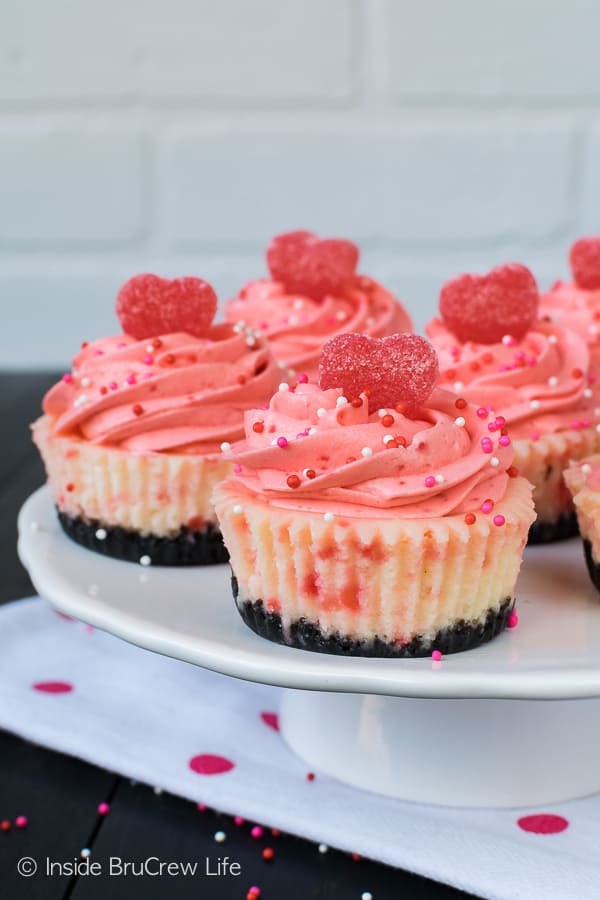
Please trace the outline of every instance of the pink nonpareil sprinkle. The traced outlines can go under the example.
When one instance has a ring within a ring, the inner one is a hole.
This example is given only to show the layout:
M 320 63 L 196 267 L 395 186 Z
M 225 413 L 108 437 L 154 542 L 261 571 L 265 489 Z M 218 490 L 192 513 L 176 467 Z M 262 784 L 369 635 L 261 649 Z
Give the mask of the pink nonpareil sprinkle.
M 234 466 L 234 472 L 237 474 L 241 473 L 242 469 L 242 467 L 240 464 L 236 463 Z
M 154 357 L 149 354 L 145 356 L 143 360 L 144 364 L 148 365 L 152 365 L 154 362 Z
M 116 390 L 118 389 L 118 385 L 115 381 L 109 383 L 109 388 L 112 390 Z
M 514 611 L 510 613 L 507 622 L 507 628 L 514 628 L 518 625 L 519 619 L 518 614 Z
M 494 525 L 499 527 L 504 525 L 506 521 L 504 516 L 500 514 L 499 514 L 495 516 L 494 515 L 493 521 Z
M 130 385 L 132 385 L 136 383 L 136 379 L 135 375 L 131 374 L 126 377 L 125 381 Z
M 494 504 L 492 500 L 488 499 L 483 502 L 481 506 L 481 511 L 485 514 L 491 513 L 494 507 Z
M 297 379 L 297 383 L 299 384 L 303 384 L 308 383 L 308 376 L 304 373 L 302 373 L 298 375 Z
M 263 829 L 260 825 L 256 825 L 254 826 L 253 826 L 250 833 L 253 838 L 258 839 L 262 837 L 263 835 Z
M 245 820 L 240 816 L 235 816 L 234 818 L 234 822 L 237 826 L 241 826 L 244 824 Z
M 533 431 L 530 436 L 532 441 L 538 441 L 540 437 L 540 436 L 539 432 L 535 431 Z
M 277 446 L 282 449 L 288 446 L 288 441 L 284 436 L 280 436 L 277 440 Z
M 435 477 L 430 475 L 424 479 L 424 483 L 427 488 L 431 488 L 435 486 L 436 482 Z
M 477 410 L 477 416 L 481 418 L 485 418 L 488 417 L 488 412 L 487 408 L 483 407 L 479 407 Z
M 98 805 L 98 806 L 97 810 L 99 814 L 103 816 L 107 815 L 110 810 L 110 806 L 107 802 L 103 802 Z
M 63 382 L 67 383 L 71 383 L 73 381 L 73 377 L 72 374 L 67 373 L 62 376 L 62 378 Z
M 441 661 L 442 657 L 442 653 L 438 650 L 433 650 L 431 655 L 433 660 L 437 662 Z
M 509 446 L 511 442 L 509 437 L 507 436 L 509 435 L 502 435 L 499 439 L 498 444 L 499 442 L 499 445 L 504 447 Z

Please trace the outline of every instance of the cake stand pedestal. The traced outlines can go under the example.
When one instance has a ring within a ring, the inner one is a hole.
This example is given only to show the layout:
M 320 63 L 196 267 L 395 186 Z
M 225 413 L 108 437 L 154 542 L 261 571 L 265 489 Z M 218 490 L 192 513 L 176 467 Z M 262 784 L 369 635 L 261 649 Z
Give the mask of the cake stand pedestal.
M 48 488 L 41 488 L 28 499 L 19 516 L 19 554 L 37 590 L 61 611 L 147 649 L 243 679 L 285 687 L 280 718 L 283 738 L 311 767 L 355 786 L 411 801 L 462 806 L 530 806 L 553 803 L 600 791 L 600 766 L 596 763 L 600 736 L 600 605 L 586 573 L 580 541 L 527 549 L 517 592 L 519 625 L 482 647 L 434 662 L 430 659 L 398 660 L 329 656 L 276 645 L 257 637 L 242 623 L 232 599 L 227 566 L 181 569 L 145 568 L 93 554 L 68 540 L 59 529 Z

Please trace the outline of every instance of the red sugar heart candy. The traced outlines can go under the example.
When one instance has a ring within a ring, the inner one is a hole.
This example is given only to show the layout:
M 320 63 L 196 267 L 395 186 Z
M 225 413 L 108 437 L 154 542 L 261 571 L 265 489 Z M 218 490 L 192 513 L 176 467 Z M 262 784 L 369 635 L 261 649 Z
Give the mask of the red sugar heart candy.
M 590 290 L 600 290 L 600 237 L 586 237 L 578 240 L 572 245 L 569 258 L 574 281 L 579 288 Z
M 290 294 L 301 294 L 319 301 L 328 295 L 338 295 L 348 288 L 355 276 L 359 255 L 358 247 L 350 241 L 339 239 L 320 239 L 315 235 L 306 231 L 294 231 L 279 235 L 273 238 L 266 251 L 267 264 L 273 279 L 283 283 Z
M 321 389 L 342 388 L 346 397 L 351 400 L 364 391 L 368 391 L 370 412 L 404 403 L 408 412 L 418 409 L 428 398 L 438 377 L 439 371 L 437 354 L 431 344 L 425 339 L 417 335 L 400 333 L 377 339 L 362 334 L 350 333 L 338 335 L 326 342 L 321 353 L 319 365 L 319 384 Z
M 439 310 L 444 323 L 460 341 L 470 341 L 488 344 L 500 342 L 506 334 L 519 339 L 527 332 L 537 317 L 539 294 L 537 284 L 532 273 L 523 265 L 512 263 L 494 268 L 486 275 L 463 274 L 445 283 L 440 291 Z
M 124 332 L 137 340 L 141 340 L 175 332 L 186 332 L 197 337 L 205 336 L 212 323 L 217 307 L 217 297 L 212 287 L 202 279 L 194 277 L 167 279 L 151 274 L 139 274 L 128 280 L 119 291 L 116 303 L 116 312 Z

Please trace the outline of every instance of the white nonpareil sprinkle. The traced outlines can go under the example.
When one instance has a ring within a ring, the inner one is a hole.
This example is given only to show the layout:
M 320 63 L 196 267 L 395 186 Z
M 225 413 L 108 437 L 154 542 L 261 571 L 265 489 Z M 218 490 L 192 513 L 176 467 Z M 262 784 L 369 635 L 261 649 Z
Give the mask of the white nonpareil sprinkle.
M 363 447 L 361 451 L 361 455 L 364 457 L 369 457 L 373 455 L 373 450 L 369 447 Z
M 322 418 L 326 415 L 327 411 L 325 408 L 319 408 L 317 411 L 317 416 L 318 418 Z
M 229 442 L 225 441 L 226 442 L 221 443 L 220 448 L 222 452 L 227 452 L 231 449 L 231 445 Z
M 585 463 L 581 465 L 581 471 L 585 474 L 586 474 L 590 473 L 592 469 L 590 464 Z
M 147 567 L 151 565 L 151 557 L 147 555 L 144 555 L 140 557 L 139 562 L 141 566 Z
M 373 896 L 371 892 L 367 891 L 366 891 L 361 894 L 361 900 L 373 900 Z
M 298 317 L 295 315 L 291 315 L 289 318 L 289 325 L 294 326 L 298 325 L 299 321 Z
M 558 383 L 558 378 L 555 376 L 551 376 L 548 378 L 548 382 L 549 386 L 553 387 L 557 385 Z
M 288 369 L 286 373 L 288 377 L 289 377 L 293 378 L 296 374 L 296 371 L 293 369 Z
M 298 310 L 303 308 L 304 304 L 304 301 L 300 299 L 296 299 L 293 303 L 293 308 Z
M 320 843 L 318 846 L 318 852 L 322 854 L 326 854 L 328 851 L 328 845 L 324 844 L 325 843 Z
M 377 413 L 378 417 L 382 418 L 384 416 L 388 413 L 388 410 L 384 408 L 382 408 L 377 411 Z
M 583 391 L 583 396 L 587 399 L 591 398 L 593 394 L 592 389 L 586 387 Z
M 278 368 L 283 369 L 287 368 L 287 364 L 285 361 L 279 360 L 277 363 Z
M 96 539 L 102 541 L 106 539 L 107 535 L 107 531 L 103 528 L 98 528 L 95 533 L 95 535 Z
M 308 431 L 308 436 L 313 435 L 317 432 L 317 428 L 315 427 L 311 427 Z
M 464 383 L 460 381 L 456 381 L 453 385 L 453 389 L 457 392 L 463 391 L 464 387 Z
M 242 506 L 239 504 L 237 504 L 233 506 L 232 512 L 237 515 L 241 514 L 243 510 Z
M 74 407 L 78 407 L 84 404 L 88 401 L 88 397 L 86 395 L 82 394 L 77 398 L 76 399 L 73 404 Z
M 507 334 L 502 337 L 502 344 L 506 346 L 511 345 L 513 341 L 513 337 L 512 336 Z
M 595 428 L 596 432 L 600 433 L 600 424 L 598 425 L 596 425 Z
M 221 831 L 217 831 L 214 835 L 214 840 L 219 843 L 223 843 L 226 839 L 226 835 L 225 832 Z
M 85 859 L 89 858 L 91 854 L 91 850 L 88 848 L 83 848 L 80 852 L 80 854 L 81 858 Z
M 279 384 L 278 389 L 279 392 L 286 392 L 290 390 L 290 386 L 287 382 L 283 382 Z
M 334 521 L 334 514 L 330 512 L 326 512 L 323 517 L 324 521 L 330 523 Z
M 256 345 L 256 339 L 253 335 L 246 337 L 246 344 L 247 346 L 252 347 Z
M 339 321 L 343 321 L 347 318 L 347 314 L 343 311 L 339 310 L 336 314 L 336 319 Z
M 342 407 L 348 404 L 348 400 L 345 396 L 341 396 L 337 398 L 336 402 L 336 406 L 338 407 Z
M 445 481 L 445 477 L 441 474 L 439 474 L 435 476 L 435 480 L 437 484 L 442 485 Z
M 530 401 L 530 408 L 534 410 L 536 410 L 540 408 L 540 401 L 538 400 L 534 400 Z
M 82 387 L 88 387 L 91 383 L 89 378 L 87 377 L 83 377 L 80 383 Z
M 456 425 L 460 427 L 464 427 L 466 425 L 466 421 L 464 417 L 460 416 L 455 419 L 455 425 Z
M 384 444 L 386 444 L 390 441 L 395 440 L 394 436 L 390 434 L 386 434 L 383 438 L 382 440 Z
M 494 467 L 498 466 L 500 461 L 497 457 L 493 456 L 490 459 L 490 465 Z
M 556 344 L 558 340 L 557 336 L 552 334 L 548 338 L 548 342 L 551 344 Z

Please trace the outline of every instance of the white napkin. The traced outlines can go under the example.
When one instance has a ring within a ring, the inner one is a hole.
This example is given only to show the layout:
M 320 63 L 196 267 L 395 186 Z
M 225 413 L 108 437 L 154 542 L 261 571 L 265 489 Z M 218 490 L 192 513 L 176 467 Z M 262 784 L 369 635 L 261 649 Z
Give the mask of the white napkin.
M 105 768 L 226 812 L 425 875 L 484 897 L 502 900 L 597 899 L 600 895 L 600 795 L 539 810 L 466 810 L 411 804 L 365 792 L 318 774 L 309 782 L 306 765 L 289 750 L 275 727 L 281 689 L 239 681 L 139 649 L 107 634 L 60 615 L 37 597 L 0 608 L 0 657 L 4 666 L 0 687 L 0 726 L 35 742 L 78 757 Z M 565 820 L 569 823 L 560 833 L 538 833 L 522 830 L 517 821 L 527 815 L 545 815 L 542 826 Z

